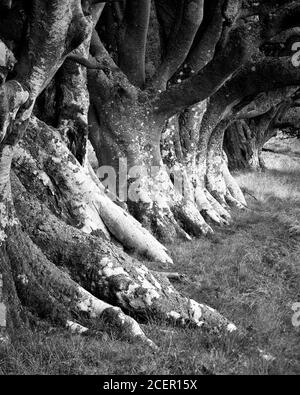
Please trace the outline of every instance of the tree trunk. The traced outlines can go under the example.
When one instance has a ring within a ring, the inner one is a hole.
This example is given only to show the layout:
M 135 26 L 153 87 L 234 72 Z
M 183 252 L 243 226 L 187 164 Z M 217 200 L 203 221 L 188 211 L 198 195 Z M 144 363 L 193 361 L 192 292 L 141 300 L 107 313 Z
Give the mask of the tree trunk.
M 97 72 L 89 72 L 89 89 L 92 105 L 90 111 L 90 121 L 91 127 L 90 138 L 96 152 L 100 167 L 98 175 L 104 178 L 105 172 L 109 174 L 107 186 L 123 200 L 127 203 L 129 210 L 143 225 L 154 233 L 161 240 L 171 242 L 178 236 L 185 239 L 190 239 L 189 233 L 196 235 L 208 232 L 208 227 L 193 202 L 179 190 L 175 188 L 171 180 L 166 167 L 163 163 L 160 148 L 161 135 L 165 124 L 165 116 L 156 115 L 151 103 L 152 99 L 150 92 L 142 92 L 128 85 L 124 78 L 113 85 L 114 93 L 114 99 L 112 100 L 110 90 L 108 98 L 97 86 L 97 78 L 101 78 Z M 184 175 L 180 171 L 177 175 L 180 183 Z
M 19 311 L 23 311 L 25 316 L 37 317 L 48 320 L 53 324 L 66 326 L 73 330 L 84 332 L 98 319 L 114 327 L 121 336 L 130 339 L 139 339 L 154 347 L 154 343 L 147 338 L 135 320 L 126 314 L 144 321 L 150 316 L 159 318 L 178 324 L 223 331 L 233 331 L 236 327 L 214 310 L 187 298 L 176 291 L 165 276 L 152 272 L 144 265 L 123 252 L 120 245 L 114 246 L 103 231 L 90 234 L 83 231 L 80 223 L 76 222 L 73 215 L 76 211 L 72 205 L 71 190 L 74 197 L 82 192 L 82 178 L 74 176 L 80 174 L 83 168 L 75 159 L 64 144 L 56 130 L 33 118 L 29 125 L 28 132 L 16 149 L 12 179 L 14 203 L 17 213 L 6 227 L 1 264 L 3 276 L 3 291 L 4 306 L 10 306 L 5 314 L 7 328 L 15 326 L 12 321 Z M 90 200 L 98 201 L 96 189 L 89 190 Z M 3 156 L 5 164 L 8 155 Z M 10 300 L 15 298 L 15 306 Z M 67 159 L 64 152 L 69 152 Z
M 232 170 L 250 169 L 255 170 L 264 170 L 265 166 L 262 154 L 262 150 L 267 141 L 276 135 L 277 130 L 276 123 L 276 113 L 278 113 L 276 107 L 260 116 L 246 120 L 241 120 L 237 121 L 228 127 L 225 133 L 224 144 L 224 149 L 227 155 L 229 167 Z
M 239 208 L 243 208 L 247 206 L 245 199 L 241 190 L 237 183 L 228 170 L 227 159 L 224 153 L 223 148 L 224 134 L 227 127 L 231 120 L 225 120 L 220 122 L 211 135 L 208 146 L 207 164 L 207 187 L 209 191 L 216 200 L 224 206 L 228 205 L 232 205 Z
M 169 122 L 163 135 L 163 144 L 164 160 L 171 168 L 180 169 L 182 175 L 184 192 L 191 203 L 193 203 L 203 218 L 202 234 L 212 233 L 213 229 L 204 221 L 212 222 L 212 224 L 223 224 L 228 223 L 229 214 L 218 204 L 208 192 L 206 188 L 206 164 L 207 146 L 201 151 L 199 151 L 199 144 L 206 138 L 201 133 L 201 125 L 206 109 L 206 102 L 202 102 L 197 105 L 190 108 L 183 112 L 178 116 L 173 117 Z
M 225 133 L 224 142 L 224 149 L 227 155 L 229 168 L 232 170 L 252 169 L 256 170 L 260 168 L 261 159 L 259 145 L 258 147 L 256 136 L 252 134 L 251 130 L 246 122 L 243 120 L 234 123 L 228 127 Z
M 68 217 L 68 212 L 64 212 L 57 216 L 57 211 L 53 209 L 53 196 L 63 195 L 61 188 L 56 184 L 46 182 L 53 177 L 39 171 L 28 172 L 28 168 L 23 166 L 30 155 L 25 149 L 28 142 L 31 150 L 39 152 L 39 139 L 35 138 L 33 143 L 30 135 L 35 128 L 40 127 L 36 135 L 45 135 L 45 124 L 35 121 L 29 125 L 30 131 L 22 147 L 18 148 L 14 168 L 20 179 L 13 174 L 13 191 L 15 207 L 22 226 L 15 220 L 6 225 L 5 254 L 1 258 L 1 267 L 3 275 L 4 305 L 10 307 L 6 315 L 8 329 L 16 313 L 20 309 L 40 318 L 81 332 L 86 331 L 91 319 L 101 318 L 117 329 L 122 337 L 141 340 L 154 347 L 153 343 L 148 339 L 135 321 L 120 310 L 138 318 L 153 316 L 183 325 L 189 325 L 230 331 L 236 329 L 232 324 L 215 311 L 179 294 L 164 276 L 152 273 L 145 266 L 129 256 L 105 238 L 103 234 L 89 235 L 61 220 Z M 60 149 L 54 157 L 53 148 L 49 151 L 49 145 L 43 144 L 48 160 L 60 156 Z M 76 174 L 80 167 L 78 162 L 69 159 L 73 167 L 77 166 Z M 16 306 L 13 310 L 11 300 L 15 294 Z M 41 164 L 31 157 L 30 162 L 35 162 L 37 169 Z M 4 270 L 6 261 L 10 265 L 8 272 Z M 21 163 L 21 155 L 27 158 Z M 7 288 L 10 283 L 13 289 Z M 40 184 L 38 189 L 35 184 Z M 46 190 L 41 194 L 42 189 Z
M 105 239 L 112 233 L 126 244 L 133 247 L 140 243 L 143 254 L 151 250 L 158 260 L 166 262 L 171 261 L 163 247 L 135 221 L 126 213 L 116 207 L 100 188 L 89 168 L 81 167 L 62 140 L 59 132 L 34 119 L 29 125 L 28 140 L 17 146 L 27 128 L 32 110 L 37 98 L 60 66 L 68 53 L 87 38 L 88 21 L 84 16 L 79 1 L 58 2 L 54 0 L 47 3 L 47 13 L 44 2 L 37 0 L 34 5 L 30 27 L 31 34 L 27 49 L 18 63 L 17 80 L 5 81 L 8 71 L 15 60 L 7 46 L 0 41 L 1 74 L 0 97 L 0 267 L 1 271 L 0 298 L 0 333 L 2 341 L 7 342 L 9 333 L 30 314 L 81 332 L 88 329 L 73 321 L 73 317 L 91 320 L 101 317 L 116 326 L 122 334 L 130 338 L 138 338 L 154 346 L 145 335 L 135 320 L 123 313 L 120 309 L 102 301 L 94 296 L 72 279 L 66 272 L 55 265 L 33 241 L 29 234 L 30 229 L 38 230 L 43 221 L 30 227 L 30 222 L 22 222 L 22 216 L 26 211 L 24 207 L 18 213 L 21 224 L 14 209 L 10 181 L 11 164 L 14 152 L 16 153 L 15 168 L 32 194 L 48 202 L 40 218 L 47 222 L 51 217 L 51 212 L 45 213 L 50 208 L 68 222 L 83 229 L 78 233 L 96 231 Z M 26 190 L 19 188 L 20 183 L 17 178 L 14 187 L 16 207 L 19 199 L 25 200 Z M 28 219 L 35 219 L 34 210 L 38 204 L 37 200 L 30 200 L 28 209 L 31 213 Z M 110 232 L 106 229 L 98 211 L 101 211 Z M 111 264 L 108 261 L 106 274 L 109 278 Z M 60 223 L 55 223 L 57 230 Z M 70 240 L 74 243 L 73 234 Z M 41 19 L 41 23 L 34 22 Z M 32 48 L 41 50 L 36 52 Z M 36 136 L 31 139 L 36 131 Z
M 153 260 L 168 263 L 173 263 L 163 246 L 132 217 L 120 207 L 115 204 L 106 194 L 105 190 L 87 163 L 82 166 L 71 156 L 58 130 L 50 127 L 34 117 L 30 123 L 26 136 L 17 148 L 14 160 L 14 165 L 18 172 L 19 177 L 23 180 L 23 173 L 25 178 L 24 182 L 42 199 L 46 193 L 45 199 L 50 208 L 69 223 L 76 226 L 86 233 L 100 233 L 107 239 L 111 239 L 111 235 L 129 249 L 143 256 L 145 255 Z M 27 173 L 37 174 L 38 178 L 28 179 Z M 43 186 L 47 186 L 46 192 Z
M 221 225 L 228 224 L 231 218 L 225 196 L 230 197 L 229 184 L 231 189 L 235 189 L 235 195 L 238 195 L 243 204 L 246 203 L 237 185 L 231 176 L 227 168 L 222 149 L 222 144 L 225 126 L 227 121 L 220 122 L 220 114 L 217 106 L 207 105 L 203 102 L 179 114 L 181 116 L 173 117 L 170 121 L 163 136 L 164 140 L 163 149 L 165 162 L 170 166 L 175 166 L 179 167 L 184 175 L 185 184 L 189 198 L 197 208 L 207 223 L 214 225 Z M 207 227 L 207 233 L 213 231 L 211 227 L 205 223 Z M 174 140 L 174 144 L 169 142 Z M 231 199 L 231 203 L 235 200 Z

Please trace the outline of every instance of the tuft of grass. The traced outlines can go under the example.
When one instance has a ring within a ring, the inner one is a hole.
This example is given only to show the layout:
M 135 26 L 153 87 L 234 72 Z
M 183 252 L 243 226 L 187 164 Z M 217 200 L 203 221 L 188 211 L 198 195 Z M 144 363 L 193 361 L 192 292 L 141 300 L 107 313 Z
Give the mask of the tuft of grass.
M 198 239 L 188 243 L 177 243 L 170 246 L 175 263 L 173 270 L 185 274 L 188 281 L 173 284 L 187 296 L 216 308 L 240 327 L 244 333 L 243 337 L 210 335 L 197 330 L 165 326 L 153 321 L 144 328 L 148 336 L 156 341 L 161 350 L 156 353 L 142 345 L 117 340 L 113 334 L 94 337 L 75 336 L 63 330 L 51 332 L 41 330 L 17 335 L 12 345 L 0 351 L 0 374 L 72 374 L 76 375 L 97 374 L 194 374 L 199 375 L 222 374 L 300 374 L 300 330 L 292 326 L 292 304 L 300 301 L 300 239 L 299 235 L 300 207 L 300 160 L 295 158 L 292 150 L 285 150 L 285 154 L 264 153 L 268 171 L 261 173 L 242 173 L 235 176 L 246 193 L 249 209 L 232 213 L 233 221 L 230 226 L 217 229 L 212 237 Z M 261 354 L 271 354 L 276 360 L 265 360 Z M 150 263 L 149 267 L 159 269 Z

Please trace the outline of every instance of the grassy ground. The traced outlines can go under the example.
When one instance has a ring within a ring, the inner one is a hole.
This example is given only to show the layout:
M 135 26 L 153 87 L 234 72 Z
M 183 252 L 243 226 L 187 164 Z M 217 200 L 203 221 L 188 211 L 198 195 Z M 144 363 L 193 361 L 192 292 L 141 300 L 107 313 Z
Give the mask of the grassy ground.
M 186 274 L 188 280 L 175 286 L 194 299 L 204 302 L 216 308 L 242 328 L 244 332 L 243 338 L 229 337 L 216 337 L 195 331 L 163 327 L 154 322 L 144 328 L 147 333 L 161 348 L 159 353 L 154 353 L 141 345 L 135 345 L 116 340 L 113 335 L 102 334 L 97 338 L 72 336 L 66 332 L 57 331 L 49 332 L 42 330 L 17 336 L 14 345 L 0 352 L 0 373 L 5 374 L 212 374 L 300 374 L 300 329 L 292 326 L 292 304 L 300 300 L 300 148 L 285 149 L 275 140 L 270 146 L 281 153 L 266 153 L 265 158 L 268 169 L 265 173 L 246 173 L 237 175 L 238 180 L 245 191 L 250 210 L 233 214 L 235 220 L 231 226 L 217 230 L 215 235 L 209 239 L 202 238 L 191 243 L 175 244 L 170 246 L 175 262 L 174 270 Z M 264 354 L 274 358 L 263 358 Z

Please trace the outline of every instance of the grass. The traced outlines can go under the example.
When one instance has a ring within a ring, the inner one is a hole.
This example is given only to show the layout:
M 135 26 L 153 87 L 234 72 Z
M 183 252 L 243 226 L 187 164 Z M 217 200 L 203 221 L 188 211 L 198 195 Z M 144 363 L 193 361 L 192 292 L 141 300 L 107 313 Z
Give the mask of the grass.
M 216 308 L 243 329 L 244 335 L 238 338 L 233 336 L 219 337 L 201 333 L 195 330 L 163 327 L 152 321 L 144 330 L 161 348 L 157 354 L 139 344 L 131 344 L 117 340 L 113 335 L 101 334 L 97 337 L 72 336 L 67 332 L 38 330 L 29 333 L 16 335 L 13 345 L 0 351 L 0 374 L 7 374 L 198 374 L 300 374 L 300 329 L 292 326 L 292 304 L 300 301 L 300 162 L 297 151 L 281 149 L 281 153 L 264 153 L 268 171 L 261 173 L 245 173 L 235 175 L 245 192 L 249 205 L 249 210 L 233 213 L 234 221 L 229 227 L 217 229 L 215 235 L 208 239 L 204 238 L 188 243 L 176 244 L 169 246 L 176 263 L 172 270 L 186 274 L 188 280 L 175 286 L 194 299 L 207 303 Z M 276 358 L 268 361 L 261 357 L 264 352 Z

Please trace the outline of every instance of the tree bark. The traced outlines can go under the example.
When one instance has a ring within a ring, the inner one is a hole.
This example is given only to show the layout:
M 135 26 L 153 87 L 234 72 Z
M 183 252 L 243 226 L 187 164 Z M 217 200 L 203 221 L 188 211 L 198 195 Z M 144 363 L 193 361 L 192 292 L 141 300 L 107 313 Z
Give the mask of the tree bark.
M 258 130 L 252 126 L 254 126 L 252 122 L 248 126 L 248 123 L 244 121 L 238 121 L 226 130 L 224 141 L 224 149 L 227 155 L 229 169 L 234 170 L 252 169 L 253 170 L 264 170 L 264 163 L 262 155 L 262 150 L 263 146 L 267 140 L 277 133 L 274 128 L 264 142 L 264 130 Z
M 243 109 L 239 114 L 239 118 L 245 117 L 245 119 L 238 120 L 228 127 L 225 134 L 224 144 L 224 148 L 228 158 L 229 168 L 234 170 L 243 169 L 264 170 L 265 166 L 262 154 L 262 150 L 265 143 L 271 138 L 276 135 L 278 128 L 282 123 L 282 119 L 290 108 L 294 94 L 297 94 L 298 87 L 293 87 L 273 91 L 260 95 L 250 104 Z
M 53 146 L 44 142 L 50 137 L 45 135 L 47 126 L 41 122 L 33 121 L 29 127 L 30 132 L 35 128 L 40 128 L 34 138 L 29 132 L 22 145 L 16 151 L 14 170 L 20 177 L 12 175 L 13 185 L 14 205 L 20 221 L 6 229 L 5 250 L 9 259 L 10 271 L 16 290 L 17 306 L 26 313 L 81 333 L 87 332 L 92 323 L 97 326 L 98 318 L 113 327 L 122 338 L 142 341 L 155 349 L 155 344 L 145 335 L 133 317 L 143 321 L 151 316 L 158 317 L 176 324 L 209 330 L 230 332 L 236 329 L 233 324 L 210 307 L 189 299 L 177 292 L 163 275 L 154 274 L 142 264 L 127 255 L 119 246 L 115 246 L 100 233 L 90 235 L 61 220 L 69 214 L 57 216 L 57 212 L 53 210 L 52 196 L 63 194 L 61 187 L 64 184 L 48 183 L 52 169 L 45 166 L 43 175 L 40 168 L 42 164 L 36 162 L 41 156 L 56 158 L 61 156 L 60 143 Z M 30 172 L 23 166 L 33 151 L 37 152 L 37 158 L 30 158 L 31 166 L 35 162 L 36 170 Z M 38 136 L 42 136 L 43 146 L 45 153 L 41 155 Z M 54 170 L 65 178 L 65 166 Z M 7 321 L 12 322 L 12 313 L 5 314 Z M 8 289 L 8 281 L 5 275 L 3 288 Z M 56 139 L 59 134 L 50 129 Z M 74 168 L 76 162 L 74 157 L 72 164 Z M 54 148 L 59 151 L 54 155 Z M 41 195 L 41 188 L 46 190 Z M 22 156 L 27 158 L 20 162 Z M 32 188 L 35 183 L 40 186 Z M 3 256 L 1 264 L 6 261 Z M 27 144 L 28 152 L 24 153 Z M 78 161 L 76 166 L 80 168 Z
M 155 230 L 161 239 L 172 241 L 178 236 L 188 238 L 213 231 L 202 216 L 220 224 L 229 223 L 228 204 L 244 204 L 243 196 L 230 174 L 223 157 L 222 144 L 227 122 L 240 116 L 242 111 L 260 92 L 299 83 L 299 71 L 291 64 L 289 54 L 257 61 L 249 58 L 261 47 L 260 21 L 241 12 L 253 6 L 235 1 L 214 1 L 210 18 L 216 23 L 213 29 L 200 30 L 203 20 L 203 0 L 176 0 L 180 13 L 169 0 L 163 8 L 171 11 L 171 18 L 163 21 L 167 41 L 164 46 L 164 59 L 151 84 L 143 90 L 145 79 L 145 48 L 149 21 L 150 1 L 126 0 L 125 8 L 119 7 L 117 19 L 120 23 L 115 30 L 118 37 L 118 56 L 110 56 L 98 34 L 102 27 L 96 24 L 104 6 L 94 1 L 66 0 L 32 0 L 31 7 L 20 1 L 15 10 L 11 2 L 0 2 L 10 22 L 18 13 L 16 27 L 10 37 L 8 23 L 0 28 L 0 66 L 0 338 L 7 342 L 9 332 L 29 318 L 40 318 L 82 333 L 101 320 L 115 327 L 120 334 L 131 340 L 138 339 L 155 348 L 134 318 L 143 321 L 152 315 L 181 325 L 230 332 L 237 328 L 216 311 L 182 295 L 174 289 L 165 276 L 153 273 L 129 254 L 137 252 L 139 257 L 171 265 L 172 261 L 164 247 L 123 208 L 111 201 L 118 192 L 125 201 L 129 192 L 128 209 L 150 230 Z M 52 83 L 60 92 L 58 101 L 53 101 L 53 122 L 51 127 L 31 116 L 37 99 L 56 75 L 58 82 Z M 85 147 L 88 125 L 92 126 L 90 136 L 101 166 L 100 179 L 113 170 L 112 183 L 103 186 L 86 159 Z M 168 84 L 188 58 L 197 71 L 187 70 L 187 80 Z M 168 161 L 174 163 L 176 174 L 170 177 L 161 153 L 161 135 L 165 128 L 162 146 L 166 148 Z M 198 62 L 194 57 L 203 47 L 206 52 Z M 277 34 L 280 26 L 272 19 L 272 32 Z M 7 46 L 15 49 L 18 62 L 14 68 L 15 58 Z M 13 160 L 13 191 L 9 179 Z M 212 37 L 210 54 L 208 48 L 208 33 Z M 125 157 L 130 177 L 123 167 Z M 207 110 L 201 107 L 209 98 Z M 268 13 L 275 6 L 268 4 Z M 89 96 L 86 82 L 87 73 Z

